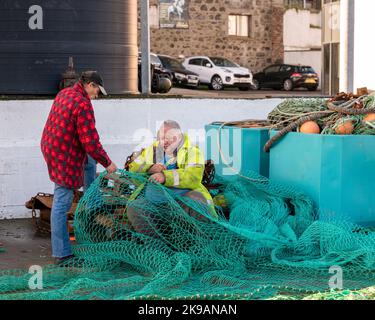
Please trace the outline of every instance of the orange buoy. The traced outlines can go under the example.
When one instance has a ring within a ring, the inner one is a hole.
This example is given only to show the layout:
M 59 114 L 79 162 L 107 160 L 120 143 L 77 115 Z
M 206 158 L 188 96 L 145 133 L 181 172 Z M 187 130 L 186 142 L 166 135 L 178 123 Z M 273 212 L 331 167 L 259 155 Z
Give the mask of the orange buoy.
M 341 120 L 337 126 L 335 130 L 336 134 L 341 135 L 348 135 L 352 134 L 353 130 L 354 130 L 354 126 L 352 120 Z
M 314 121 L 308 121 L 301 125 L 301 126 L 299 130 L 301 133 L 312 134 L 320 134 L 321 131 L 319 125 Z
M 371 113 L 367 115 L 366 116 L 364 119 L 365 122 L 371 122 L 375 121 L 375 113 Z

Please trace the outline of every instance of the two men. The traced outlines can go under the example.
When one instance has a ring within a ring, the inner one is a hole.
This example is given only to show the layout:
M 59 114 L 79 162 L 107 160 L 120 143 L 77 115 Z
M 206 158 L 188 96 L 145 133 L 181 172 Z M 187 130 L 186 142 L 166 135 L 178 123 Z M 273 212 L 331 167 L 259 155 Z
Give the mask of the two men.
M 118 169 L 108 156 L 102 146 L 96 129 L 94 112 L 91 100 L 97 98 L 100 93 L 106 95 L 101 76 L 95 70 L 82 73 L 80 80 L 73 87 L 67 88 L 59 92 L 55 99 L 43 131 L 41 142 L 41 149 L 48 168 L 50 178 L 55 184 L 53 205 L 51 215 L 51 230 L 52 256 L 62 261 L 72 257 L 72 253 L 67 226 L 67 214 L 72 204 L 74 190 L 78 189 L 83 186 L 86 179 L 86 187 L 92 180 L 94 161 L 98 162 L 111 174 Z M 90 176 L 84 174 L 85 170 Z
M 100 93 L 106 94 L 102 79 L 96 71 L 89 71 L 83 73 L 78 83 L 71 88 L 64 89 L 56 96 L 45 126 L 41 142 L 41 149 L 48 167 L 50 178 L 55 184 L 54 197 L 51 215 L 51 229 L 52 255 L 61 262 L 73 256 L 71 248 L 67 226 L 67 215 L 72 203 L 74 191 L 84 185 L 86 190 L 88 184 L 92 181 L 97 161 L 110 173 L 116 172 L 117 168 L 107 155 L 100 142 L 98 133 L 95 127 L 95 118 L 91 100 L 97 98 Z M 143 151 L 130 165 L 130 171 L 135 172 L 149 173 L 151 181 L 162 184 L 170 189 L 175 193 L 202 203 L 211 209 L 212 216 L 217 217 L 215 212 L 211 195 L 202 184 L 202 179 L 204 171 L 204 159 L 198 147 L 191 145 L 188 136 L 183 134 L 179 125 L 174 121 L 165 121 L 158 132 L 158 140 L 151 146 Z M 128 218 L 134 228 L 141 233 L 144 222 L 140 214 L 135 210 L 127 210 Z M 146 194 L 152 196 L 152 191 Z

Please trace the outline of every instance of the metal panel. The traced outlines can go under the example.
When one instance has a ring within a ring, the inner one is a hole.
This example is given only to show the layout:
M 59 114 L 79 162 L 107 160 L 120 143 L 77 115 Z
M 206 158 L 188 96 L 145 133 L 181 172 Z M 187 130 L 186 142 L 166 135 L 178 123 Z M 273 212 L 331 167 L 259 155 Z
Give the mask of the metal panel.
M 69 55 L 73 57 L 76 71 L 79 72 L 90 69 L 98 70 L 102 75 L 109 94 L 120 94 L 130 92 L 137 92 L 137 0 L 131 0 L 30 0 L 1 0 L 0 5 L 0 94 L 55 94 L 58 89 L 58 84 L 61 79 L 61 75 L 67 67 Z M 30 29 L 29 21 L 34 22 L 35 11 L 29 12 L 29 8 L 36 4 L 42 8 L 42 29 Z
M 205 125 L 206 135 L 206 159 L 210 159 L 214 161 L 216 169 L 216 173 L 222 176 L 233 176 L 239 173 L 243 174 L 249 171 L 253 171 L 265 177 L 269 177 L 269 154 L 263 152 L 263 148 L 268 139 L 268 129 L 260 128 L 243 128 L 226 126 L 220 130 L 220 134 L 218 135 L 220 125 Z
M 320 219 L 325 220 L 331 219 L 348 221 L 367 226 L 375 226 L 375 207 L 373 199 L 375 184 L 375 136 L 346 136 L 324 135 L 311 135 L 296 133 L 290 133 L 271 149 L 270 158 L 270 179 L 293 186 L 311 196 L 319 209 Z

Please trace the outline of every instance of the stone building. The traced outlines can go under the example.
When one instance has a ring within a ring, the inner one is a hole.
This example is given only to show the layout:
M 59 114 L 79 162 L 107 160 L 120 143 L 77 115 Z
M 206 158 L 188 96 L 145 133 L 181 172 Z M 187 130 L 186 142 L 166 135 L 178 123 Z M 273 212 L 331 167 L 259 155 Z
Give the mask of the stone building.
M 293 9 L 287 9 L 284 15 L 284 63 L 307 65 L 312 67 L 318 73 L 319 79 L 321 79 L 322 61 L 322 15 L 321 10 L 315 9 L 299 9 L 291 7 Z
M 322 0 L 284 0 L 285 7 L 290 9 L 294 8 L 295 9 L 314 10 L 320 11 L 322 6 Z
M 232 60 L 243 66 L 250 68 L 253 72 L 257 72 L 272 63 L 283 61 L 284 54 L 283 37 L 283 24 L 284 4 L 283 0 L 184 0 L 185 18 L 178 17 L 176 12 L 175 16 L 170 12 L 174 2 L 179 1 L 163 0 L 150 0 L 151 52 L 170 55 L 176 57 L 198 55 L 221 56 Z M 175 24 L 165 24 L 163 20 L 169 11 Z M 138 1 L 139 10 L 140 12 L 140 1 Z M 140 31 L 138 36 L 140 42 Z

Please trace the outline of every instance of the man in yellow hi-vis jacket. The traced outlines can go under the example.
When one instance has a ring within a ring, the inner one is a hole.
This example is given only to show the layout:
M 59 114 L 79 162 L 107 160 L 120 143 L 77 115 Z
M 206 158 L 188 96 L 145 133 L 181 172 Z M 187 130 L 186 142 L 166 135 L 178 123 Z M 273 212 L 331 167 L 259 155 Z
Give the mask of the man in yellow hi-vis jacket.
M 171 120 L 163 122 L 158 132 L 158 139 L 150 146 L 142 151 L 129 166 L 129 171 L 134 172 L 147 173 L 151 174 L 150 179 L 167 187 L 176 194 L 204 203 L 209 207 L 211 215 L 215 218 L 218 218 L 214 208 L 212 197 L 207 189 L 203 186 L 202 181 L 205 166 L 204 162 L 204 158 L 198 146 L 191 145 L 188 136 L 183 134 L 178 123 Z M 138 225 L 135 210 L 128 210 L 128 216 L 134 227 Z M 146 198 L 148 193 L 146 192 Z

